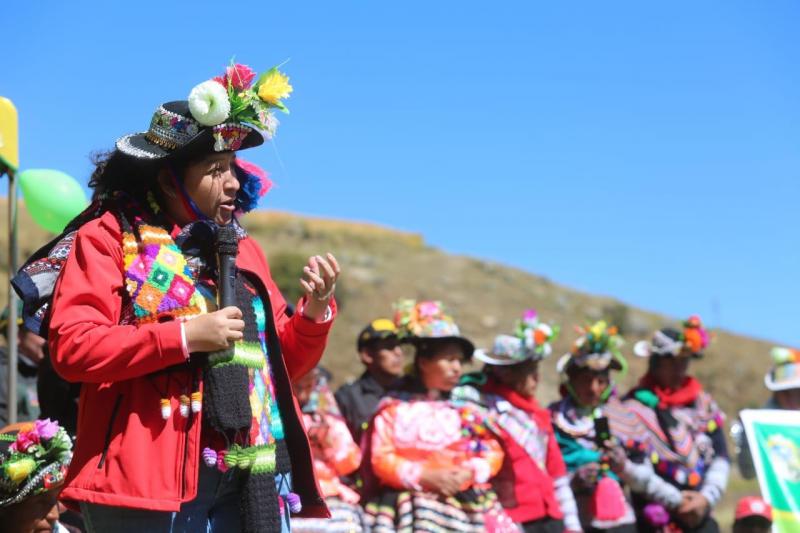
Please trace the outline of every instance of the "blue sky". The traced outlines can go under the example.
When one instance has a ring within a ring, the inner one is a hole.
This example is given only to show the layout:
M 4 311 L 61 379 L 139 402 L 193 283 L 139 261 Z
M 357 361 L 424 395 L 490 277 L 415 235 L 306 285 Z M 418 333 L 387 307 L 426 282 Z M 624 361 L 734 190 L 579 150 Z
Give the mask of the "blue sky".
M 679 317 L 699 312 L 710 324 L 800 347 L 800 237 L 797 206 L 800 193 L 800 52 L 800 7 L 792 1 L 620 2 L 301 2 L 102 2 L 16 2 L 5 8 L 0 94 L 13 99 L 21 116 L 21 168 L 59 168 L 86 183 L 89 151 L 110 147 L 120 134 L 146 128 L 152 111 L 163 101 L 185 98 L 192 86 L 219 73 L 232 56 L 261 71 L 285 59 L 295 89 L 274 146 L 246 154 L 271 171 L 276 186 L 262 206 L 316 215 L 370 221 L 424 234 L 428 242 L 452 252 L 492 259 L 544 275 L 557 282 Z

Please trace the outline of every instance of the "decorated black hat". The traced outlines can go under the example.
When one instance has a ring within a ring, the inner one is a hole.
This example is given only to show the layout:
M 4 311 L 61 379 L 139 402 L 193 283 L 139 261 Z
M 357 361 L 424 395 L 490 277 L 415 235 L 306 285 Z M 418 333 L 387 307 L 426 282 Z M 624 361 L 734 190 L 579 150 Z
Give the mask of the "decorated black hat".
M 700 358 L 711 340 L 711 335 L 703 325 L 701 319 L 697 316 L 693 316 L 683 322 L 683 329 L 679 330 L 668 327 L 656 331 L 650 341 L 645 340 L 637 342 L 634 347 L 634 353 L 639 357 L 685 357 Z
M 27 498 L 58 488 L 63 484 L 72 456 L 72 442 L 66 431 L 55 422 L 46 419 L 24 424 L 18 429 L 5 433 L 0 433 L 0 508 L 20 503 Z
M 160 105 L 153 115 L 147 131 L 126 135 L 117 140 L 116 147 L 121 152 L 140 161 L 156 161 L 177 157 L 190 157 L 196 154 L 242 150 L 260 145 L 274 135 L 279 124 L 272 111 L 276 109 L 289 112 L 281 100 L 289 96 L 292 91 L 288 78 L 275 67 L 256 78 L 256 73 L 245 65 L 232 63 L 224 74 L 196 85 L 189 94 L 187 100 L 172 101 Z

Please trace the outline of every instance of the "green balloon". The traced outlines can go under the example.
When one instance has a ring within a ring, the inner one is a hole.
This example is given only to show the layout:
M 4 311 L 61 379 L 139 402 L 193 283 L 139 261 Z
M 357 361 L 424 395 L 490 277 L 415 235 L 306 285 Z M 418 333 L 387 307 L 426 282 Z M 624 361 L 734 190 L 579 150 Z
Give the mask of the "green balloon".
M 49 231 L 57 234 L 63 231 L 66 225 L 89 204 L 84 191 L 78 182 L 70 176 L 60 171 L 47 169 L 28 169 L 18 174 L 19 181 L 26 207 L 31 216 L 40 226 Z

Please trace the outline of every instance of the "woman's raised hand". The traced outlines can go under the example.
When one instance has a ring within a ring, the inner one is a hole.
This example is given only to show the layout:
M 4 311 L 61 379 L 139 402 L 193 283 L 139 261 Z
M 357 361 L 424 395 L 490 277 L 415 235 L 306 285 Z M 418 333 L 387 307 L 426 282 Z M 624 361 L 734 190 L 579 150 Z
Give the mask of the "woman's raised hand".
M 336 282 L 340 274 L 340 268 L 336 259 L 331 253 L 327 253 L 325 258 L 319 255 L 311 256 L 303 270 L 304 277 L 299 280 L 306 294 L 306 300 L 303 314 L 308 318 L 315 321 L 321 320 L 324 316 L 335 291 Z
M 243 339 L 244 322 L 242 318 L 242 313 L 237 307 L 229 306 L 214 312 L 198 316 L 184 323 L 184 329 L 189 353 L 198 352 L 212 352 L 226 349 L 235 341 Z

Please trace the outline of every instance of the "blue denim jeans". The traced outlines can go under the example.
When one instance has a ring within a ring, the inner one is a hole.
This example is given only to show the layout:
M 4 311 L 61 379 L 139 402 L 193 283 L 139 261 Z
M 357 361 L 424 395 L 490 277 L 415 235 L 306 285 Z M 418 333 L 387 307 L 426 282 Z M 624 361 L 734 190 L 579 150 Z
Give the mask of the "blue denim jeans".
M 81 510 L 88 533 L 136 533 L 144 531 L 148 533 L 229 533 L 241 531 L 240 514 L 240 502 L 241 476 L 235 468 L 221 474 L 216 468 L 200 467 L 197 498 L 182 505 L 180 512 L 166 512 L 108 506 L 81 502 Z M 276 474 L 276 486 L 278 494 L 285 498 L 291 490 L 291 474 L 284 475 Z M 290 533 L 289 510 L 287 505 L 283 505 L 284 512 L 281 518 L 281 533 Z
M 214 468 L 200 467 L 197 498 L 182 505 L 180 512 L 166 512 L 108 506 L 81 502 L 81 509 L 88 533 L 104 533 L 108 532 L 129 533 L 144 531 L 148 533 L 202 533 L 235 532 L 240 530 L 239 506 L 240 482 L 239 473 L 235 468 L 223 473 Z

